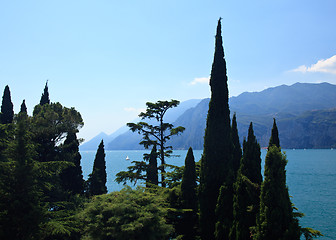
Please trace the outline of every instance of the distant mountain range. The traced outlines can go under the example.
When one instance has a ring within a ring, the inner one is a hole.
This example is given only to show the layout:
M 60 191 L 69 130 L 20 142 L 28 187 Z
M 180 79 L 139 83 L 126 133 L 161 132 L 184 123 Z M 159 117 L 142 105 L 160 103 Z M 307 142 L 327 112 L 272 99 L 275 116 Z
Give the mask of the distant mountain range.
M 262 147 L 267 146 L 274 117 L 276 118 L 279 131 L 280 143 L 283 148 L 336 148 L 336 86 L 328 83 L 313 84 L 303 83 L 297 83 L 290 86 L 284 85 L 264 90 L 260 92 L 245 92 L 236 97 L 231 97 L 229 101 L 231 116 L 235 112 L 237 116 L 238 131 L 241 143 L 246 136 L 250 122 L 253 122 L 254 131 L 259 143 Z M 182 126 L 186 128 L 183 134 L 172 138 L 170 142 L 174 149 L 187 149 L 191 146 L 194 149 L 203 149 L 203 139 L 209 103 L 209 99 L 193 100 L 180 103 L 181 108 L 171 109 L 168 113 L 172 114 L 170 119 L 165 121 L 173 122 L 174 126 Z M 136 133 L 129 132 L 125 126 L 123 134 L 111 134 L 114 136 L 106 136 L 102 133 L 81 146 L 81 150 L 96 150 L 100 140 L 104 138 L 107 150 L 120 150 L 143 149 L 139 144 L 141 136 Z

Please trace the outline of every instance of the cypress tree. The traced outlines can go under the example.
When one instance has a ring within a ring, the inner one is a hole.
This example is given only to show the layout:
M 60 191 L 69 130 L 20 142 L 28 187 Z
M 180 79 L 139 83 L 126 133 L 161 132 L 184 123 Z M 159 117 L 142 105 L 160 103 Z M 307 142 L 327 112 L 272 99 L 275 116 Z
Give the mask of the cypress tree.
M 247 141 L 244 140 L 243 145 L 243 155 L 238 173 L 237 179 L 234 185 L 235 194 L 234 197 L 233 210 L 234 219 L 231 234 L 231 239 L 240 240 L 244 240 L 251 239 L 251 234 L 250 227 L 255 226 L 256 224 L 256 217 L 259 212 L 259 206 L 260 186 L 262 181 L 261 168 L 261 161 L 260 154 L 261 156 L 260 146 L 257 141 L 253 131 L 253 126 L 250 122 Z
M 73 163 L 73 165 L 63 170 L 60 176 L 63 188 L 73 194 L 83 194 L 84 190 L 84 182 L 82 173 L 82 169 L 80 164 L 81 156 L 79 152 L 79 143 L 75 132 L 69 132 L 61 150 L 64 157 L 64 160 Z
M 279 148 L 280 146 L 280 142 L 279 138 L 278 129 L 277 127 L 275 118 L 274 117 L 273 128 L 272 126 L 271 136 L 269 142 L 269 146 L 267 147 L 272 147 L 270 146 L 274 145 Z
M 181 232 L 184 240 L 194 240 L 196 235 L 197 211 L 198 204 L 197 201 L 197 195 L 196 190 L 197 186 L 196 179 L 196 172 L 195 161 L 193 153 L 191 146 L 187 153 L 185 161 L 185 166 L 182 177 L 181 190 L 181 196 L 182 208 L 189 210 L 184 212 L 182 216 L 181 223 Z
M 40 101 L 40 105 L 49 104 L 50 104 L 49 94 L 48 89 L 48 81 L 47 81 L 45 86 L 44 91 L 41 97 Z
M 157 152 L 156 143 L 155 145 L 154 143 L 153 148 L 149 156 L 149 162 L 147 168 L 147 176 L 146 181 L 148 187 L 150 183 L 151 184 L 158 185 L 158 175 L 157 158 Z
M 20 108 L 20 113 L 26 113 L 27 115 L 27 108 L 25 102 L 25 100 L 23 100 L 23 101 Z
M 232 158 L 232 142 L 231 137 L 230 114 L 228 102 L 228 93 L 226 69 L 226 63 L 224 57 L 224 53 L 221 32 L 221 19 L 219 19 L 217 28 L 214 58 L 211 73 L 210 81 L 211 93 L 211 98 L 209 106 L 204 141 L 204 148 L 201 162 L 200 203 L 200 221 L 202 240 L 210 240 L 214 239 L 215 225 L 217 221 L 215 211 L 220 188 L 224 183 L 229 190 L 225 198 L 228 202 L 223 205 L 232 206 L 232 193 L 230 193 L 234 177 Z M 228 219 L 232 219 L 232 209 L 228 209 L 222 221 L 227 222 Z
M 13 104 L 11 100 L 11 96 L 9 87 L 10 86 L 6 85 L 4 91 L 2 99 L 1 111 L 0 120 L 1 118 L 1 123 L 4 124 L 12 123 L 13 121 L 14 115 Z
M 236 117 L 236 113 L 234 113 L 232 120 L 232 134 L 233 152 L 233 168 L 235 175 L 236 178 L 238 170 L 239 169 L 240 163 L 242 156 L 242 151 L 239 139 L 237 124 Z
M 28 127 L 27 115 L 24 113 L 19 113 L 14 131 L 14 140 L 9 144 L 8 153 L 9 160 L 12 165 L 11 174 L 6 177 L 11 179 L 8 183 L 8 191 L 5 195 L 7 202 L 1 210 L 0 217 L 0 239 L 35 239 L 37 233 L 44 214 L 40 203 L 41 193 L 38 187 L 36 166 L 33 159 L 34 154 L 34 150 L 30 140 L 30 136 L 27 131 Z
M 107 181 L 106 170 L 105 153 L 103 140 L 102 140 L 98 147 L 96 155 L 94 160 L 93 169 L 92 173 L 89 175 L 88 184 L 88 191 L 89 195 L 93 196 L 94 195 L 98 195 L 107 193 L 106 182 Z
M 286 182 L 286 172 L 285 167 L 287 163 L 286 156 L 281 151 L 279 143 L 278 131 L 274 120 L 270 142 L 265 160 L 264 180 L 261 186 L 260 203 L 260 211 L 257 220 L 256 232 L 254 238 L 258 240 L 275 239 L 273 240 L 284 239 L 292 239 L 290 240 L 300 239 L 300 229 L 297 218 L 293 214 L 293 208 L 290 199 Z

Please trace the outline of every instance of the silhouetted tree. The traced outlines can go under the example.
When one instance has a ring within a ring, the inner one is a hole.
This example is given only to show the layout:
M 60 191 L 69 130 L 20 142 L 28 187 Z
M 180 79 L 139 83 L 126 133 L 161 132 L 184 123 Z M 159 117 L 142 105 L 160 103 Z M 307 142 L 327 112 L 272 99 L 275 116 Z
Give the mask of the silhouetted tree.
M 50 104 L 49 94 L 48 89 L 48 81 L 47 81 L 45 86 L 44 91 L 41 97 L 40 101 L 40 105 L 49 104 Z
M 217 29 L 214 58 L 210 79 L 211 93 L 211 99 L 209 105 L 204 141 L 204 146 L 203 155 L 201 161 L 200 192 L 200 216 L 201 236 L 203 240 L 210 240 L 214 239 L 215 227 L 217 220 L 215 210 L 219 194 L 220 187 L 224 184 L 225 192 L 225 197 L 219 201 L 227 201 L 219 206 L 231 206 L 220 221 L 223 223 L 232 220 L 232 186 L 234 178 L 234 173 L 232 159 L 232 150 L 233 146 L 231 137 L 230 112 L 228 102 L 228 93 L 226 69 L 226 63 L 224 57 L 224 53 L 221 32 L 221 19 L 219 19 Z M 223 235 L 228 236 L 228 232 Z M 222 211 L 218 210 L 218 214 Z
M 180 126 L 175 128 L 172 124 L 164 122 L 164 117 L 167 111 L 171 108 L 176 107 L 180 102 L 176 100 L 172 100 L 170 101 L 159 101 L 155 103 L 147 102 L 146 105 L 147 105 L 146 112 L 142 112 L 138 115 L 142 120 L 147 119 L 152 119 L 157 121 L 157 125 L 152 125 L 146 122 L 131 123 L 127 123 L 127 125 L 131 131 L 136 132 L 143 135 L 143 140 L 140 142 L 146 149 L 150 146 L 156 144 L 158 148 L 158 156 L 161 161 L 161 164 L 159 168 L 161 172 L 161 183 L 162 187 L 166 187 L 165 178 L 165 158 L 170 156 L 172 152 L 172 146 L 166 146 L 166 142 L 173 136 L 183 132 L 184 128 Z
M 187 209 L 182 215 L 181 222 L 181 232 L 184 240 L 194 240 L 196 235 L 197 213 L 198 204 L 197 199 L 197 194 L 196 190 L 197 186 L 196 179 L 196 172 L 195 161 L 193 153 L 191 146 L 188 150 L 185 161 L 185 166 L 182 177 L 181 188 L 181 198 L 182 208 Z
M 237 175 L 240 164 L 240 163 L 242 156 L 242 151 L 239 139 L 237 124 L 236 117 L 236 112 L 233 116 L 232 121 L 232 127 L 231 125 L 232 131 L 233 154 L 232 152 L 233 159 L 233 169 L 236 177 Z
M 1 112 L 0 116 L 1 122 L 2 124 L 6 124 L 14 122 L 13 121 L 14 115 L 13 104 L 11 100 L 11 96 L 9 87 L 10 86 L 6 85 L 4 91 L 2 99 Z
M 274 117 L 273 128 L 272 126 L 271 136 L 269 142 L 269 146 L 267 147 L 272 147 L 270 146 L 274 145 L 279 148 L 280 146 L 280 142 L 279 138 L 278 129 L 277 127 L 275 118 Z
M 252 238 L 250 227 L 256 226 L 256 218 L 259 212 L 260 198 L 260 189 L 262 180 L 261 169 L 261 161 L 260 154 L 261 156 L 260 146 L 257 141 L 253 131 L 252 121 L 249 127 L 247 141 L 244 138 L 243 147 L 243 155 L 238 173 L 237 179 L 234 185 L 234 190 L 235 190 L 233 207 L 234 211 L 233 214 L 234 218 L 230 236 L 231 239 L 240 240 L 246 240 Z
M 274 120 L 270 142 L 265 160 L 264 180 L 261 186 L 260 203 L 260 211 L 257 220 L 256 233 L 255 231 L 254 239 L 258 240 L 279 239 L 300 239 L 300 229 L 297 218 L 293 215 L 293 207 L 290 199 L 286 182 L 286 172 L 285 167 L 287 163 L 286 156 L 281 151 L 279 144 L 278 131 Z
M 23 100 L 23 101 L 20 108 L 20 113 L 26 113 L 27 115 L 27 108 L 25 102 L 25 100 Z
M 62 183 L 63 188 L 73 194 L 83 194 L 84 190 L 84 182 L 82 173 L 82 169 L 80 164 L 81 156 L 79 152 L 79 143 L 75 132 L 69 132 L 65 141 L 61 149 L 64 160 L 72 163 L 73 165 L 63 170 L 60 176 Z
M 146 168 L 147 176 L 146 181 L 147 185 L 150 184 L 158 185 L 158 175 L 157 158 L 157 153 L 156 144 L 154 144 L 151 152 L 147 157 L 149 162 L 148 163 L 147 170 Z
M 90 174 L 87 183 L 88 181 L 88 191 L 89 195 L 93 196 L 94 195 L 98 195 L 107 193 L 106 182 L 107 181 L 106 170 L 105 153 L 103 140 L 102 140 L 98 147 L 96 155 L 94 160 L 93 169 L 92 173 Z

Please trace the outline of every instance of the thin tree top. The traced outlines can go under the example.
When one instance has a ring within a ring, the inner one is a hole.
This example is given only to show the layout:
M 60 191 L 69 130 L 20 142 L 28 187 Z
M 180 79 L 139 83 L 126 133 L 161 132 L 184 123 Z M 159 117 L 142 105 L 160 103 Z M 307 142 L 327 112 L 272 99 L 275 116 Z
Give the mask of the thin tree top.
M 48 81 L 47 79 L 43 94 L 42 95 L 40 101 L 40 105 L 49 104 L 50 104 L 49 94 L 48 89 Z
M 172 100 L 170 101 L 157 101 L 156 103 L 148 102 L 146 104 L 147 107 L 146 112 L 142 112 L 138 115 L 143 119 L 148 118 L 154 118 L 158 121 L 162 120 L 164 116 L 168 109 L 178 106 L 180 102 L 177 100 Z
M 221 17 L 218 21 L 215 43 L 215 48 L 214 59 L 211 72 L 210 83 L 211 88 L 212 96 L 216 96 L 218 94 L 222 95 L 224 93 L 228 97 L 227 79 L 226 68 L 226 62 L 224 58 L 224 53 L 222 37 L 221 32 Z
M 9 87 L 10 86 L 6 85 L 4 91 L 2 99 L 1 112 L 1 116 L 0 114 L 1 119 L 1 123 L 5 124 L 12 123 L 14 115 L 13 104 L 11 100 L 11 96 Z
M 277 127 L 275 117 L 274 119 L 271 135 L 269 142 L 269 144 L 268 148 L 272 146 L 273 145 L 274 145 L 279 148 L 280 147 L 280 143 L 278 129 Z

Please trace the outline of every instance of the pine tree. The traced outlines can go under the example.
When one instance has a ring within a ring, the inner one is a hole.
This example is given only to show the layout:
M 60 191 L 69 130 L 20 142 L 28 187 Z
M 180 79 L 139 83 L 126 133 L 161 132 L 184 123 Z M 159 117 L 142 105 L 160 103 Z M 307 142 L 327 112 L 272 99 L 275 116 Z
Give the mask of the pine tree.
M 233 152 L 233 167 L 235 175 L 236 178 L 238 171 L 240 164 L 240 163 L 242 156 L 242 151 L 239 139 L 237 124 L 236 117 L 236 112 L 233 116 L 232 121 L 232 134 Z
M 232 158 L 232 147 L 230 120 L 230 112 L 228 102 L 228 93 L 226 69 L 226 63 L 224 57 L 224 53 L 221 32 L 221 19 L 219 19 L 217 29 L 214 58 L 210 79 L 211 93 L 211 97 L 207 119 L 204 141 L 204 148 L 201 163 L 200 204 L 200 221 L 202 240 L 210 240 L 214 239 L 215 226 L 216 222 L 215 210 L 219 194 L 220 187 L 224 184 L 227 188 L 226 194 L 229 195 L 220 201 L 228 201 L 224 205 L 232 207 L 232 195 L 231 191 L 234 177 Z M 232 209 L 226 209 L 228 210 L 221 221 L 226 222 L 232 218 Z
M 231 239 L 240 240 L 244 240 L 251 239 L 251 234 L 250 227 L 256 226 L 256 217 L 259 212 L 259 204 L 260 188 L 262 180 L 261 171 L 261 161 L 260 154 L 261 156 L 260 146 L 257 141 L 253 131 L 253 126 L 250 122 L 247 141 L 244 140 L 243 145 L 243 155 L 238 173 L 237 179 L 234 185 L 234 189 L 235 191 L 233 207 L 234 211 L 233 213 L 234 217 L 233 224 L 230 235 Z
M 149 161 L 147 168 L 147 172 L 146 183 L 148 187 L 150 183 L 151 184 L 158 185 L 158 175 L 157 158 L 157 150 L 156 145 L 155 143 L 151 152 L 148 157 L 148 161 Z
M 27 115 L 27 108 L 25 102 L 25 100 L 23 100 L 23 101 L 20 108 L 20 113 L 26 113 Z
M 9 87 L 10 86 L 6 85 L 4 91 L 2 99 L 1 111 L 0 120 L 1 120 L 0 123 L 5 124 L 12 123 L 13 121 L 14 115 L 13 104 L 11 100 L 11 96 Z
M 44 91 L 41 97 L 40 101 L 40 105 L 49 104 L 50 104 L 49 94 L 48 89 L 48 81 L 47 81 L 45 86 Z
M 96 155 L 94 161 L 93 170 L 91 174 L 89 175 L 88 184 L 88 194 L 92 196 L 94 195 L 98 195 L 107 193 L 106 182 L 107 181 L 106 170 L 105 153 L 103 140 L 102 140 L 98 147 Z
M 272 126 L 271 136 L 269 142 L 269 146 L 267 147 L 272 147 L 270 146 L 274 145 L 279 148 L 280 146 L 280 142 L 279 138 L 278 129 L 277 127 L 275 118 L 274 117 L 273 128 Z
M 279 144 L 278 131 L 274 120 L 271 139 L 270 140 L 270 144 L 265 160 L 264 180 L 261 186 L 260 203 L 260 210 L 259 215 L 257 218 L 257 224 L 254 239 L 261 240 L 265 240 L 272 239 L 276 240 L 285 239 L 292 239 L 290 240 L 300 239 L 300 229 L 297 218 L 293 214 L 293 208 L 290 199 L 286 182 L 286 172 L 285 167 L 287 163 L 286 156 L 281 151 Z
M 184 240 L 194 240 L 196 235 L 197 213 L 197 207 L 198 207 L 196 190 L 197 186 L 196 179 L 196 172 L 195 161 L 193 153 L 191 146 L 187 153 L 185 161 L 185 166 L 182 177 L 181 190 L 181 196 L 182 208 L 189 210 L 182 214 L 181 225 L 182 234 Z
M 82 173 L 82 169 L 80 164 L 81 156 L 79 152 L 79 143 L 75 132 L 69 132 L 65 141 L 61 149 L 65 161 L 73 163 L 73 165 L 63 170 L 60 176 L 61 178 L 63 188 L 73 194 L 82 194 L 84 191 L 84 182 Z

